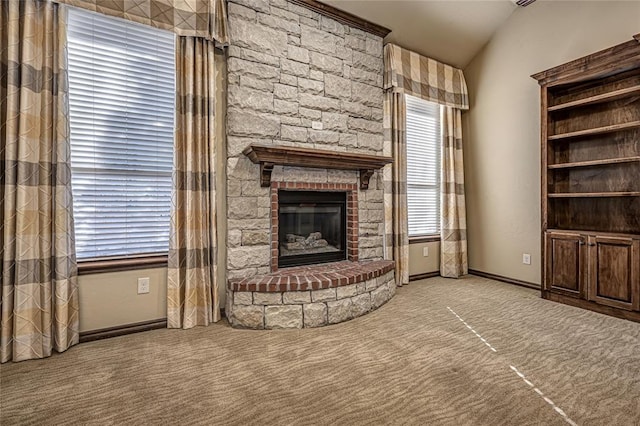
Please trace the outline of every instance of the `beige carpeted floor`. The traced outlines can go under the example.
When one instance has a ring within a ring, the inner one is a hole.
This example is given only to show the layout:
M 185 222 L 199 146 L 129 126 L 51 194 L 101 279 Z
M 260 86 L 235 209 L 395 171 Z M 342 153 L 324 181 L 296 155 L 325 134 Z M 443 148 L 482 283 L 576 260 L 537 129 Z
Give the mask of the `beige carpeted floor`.
M 640 325 L 540 299 L 536 291 L 475 277 L 458 280 L 434 279 L 416 282 L 400 289 L 394 299 L 373 313 L 349 322 L 319 329 L 284 331 L 252 331 L 231 329 L 226 323 L 186 331 L 159 330 L 84 344 L 46 360 L 1 365 L 1 424 L 262 424 L 318 424 L 337 425 L 382 424 L 520 425 L 529 424 L 560 425 L 640 425 Z

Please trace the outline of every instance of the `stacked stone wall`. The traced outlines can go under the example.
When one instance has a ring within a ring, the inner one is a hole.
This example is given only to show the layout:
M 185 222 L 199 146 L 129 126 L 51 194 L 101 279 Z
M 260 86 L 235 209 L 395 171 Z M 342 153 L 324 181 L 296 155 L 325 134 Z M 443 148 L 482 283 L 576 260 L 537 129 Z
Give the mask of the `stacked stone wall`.
M 228 4 L 231 38 L 228 54 L 227 141 L 227 185 L 228 211 L 227 270 L 229 279 L 270 273 L 270 230 L 271 218 L 270 189 L 259 185 L 259 168 L 241 153 L 249 144 L 280 145 L 379 155 L 383 152 L 382 99 L 383 56 L 381 38 L 343 24 L 285 0 L 230 0 Z M 359 260 L 381 259 L 383 255 L 384 218 L 382 173 L 378 170 L 371 179 L 369 189 L 358 193 Z M 336 183 L 358 184 L 358 172 L 276 166 L 272 174 L 272 181 L 289 182 Z

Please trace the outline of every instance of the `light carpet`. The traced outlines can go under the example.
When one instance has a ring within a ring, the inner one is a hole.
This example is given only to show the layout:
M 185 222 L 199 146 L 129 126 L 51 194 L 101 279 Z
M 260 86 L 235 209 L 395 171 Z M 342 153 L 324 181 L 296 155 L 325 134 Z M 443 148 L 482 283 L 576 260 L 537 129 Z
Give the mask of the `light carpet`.
M 400 289 L 391 301 L 373 313 L 342 324 L 316 329 L 273 331 L 234 330 L 224 322 L 208 327 L 189 330 L 158 330 L 83 344 L 48 359 L 5 364 L 0 367 L 0 424 L 164 424 L 269 425 L 273 424 L 364 425 L 372 424 L 521 425 L 640 425 L 640 325 L 540 299 L 537 291 L 472 276 L 457 280 L 437 278 L 415 282 Z

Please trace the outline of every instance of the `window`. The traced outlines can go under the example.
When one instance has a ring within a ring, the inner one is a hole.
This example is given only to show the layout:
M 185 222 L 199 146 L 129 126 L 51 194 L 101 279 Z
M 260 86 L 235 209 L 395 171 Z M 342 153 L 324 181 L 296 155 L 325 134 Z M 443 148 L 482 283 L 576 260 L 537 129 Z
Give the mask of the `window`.
M 160 253 L 168 252 L 168 244 L 172 173 L 174 120 L 174 34 L 154 28 L 81 10 L 70 8 L 68 24 L 68 57 L 72 179 L 77 257 L 81 259 Z
M 436 234 L 440 233 L 440 196 L 441 146 L 440 105 L 407 95 L 406 99 L 407 177 L 408 225 L 409 237 Z

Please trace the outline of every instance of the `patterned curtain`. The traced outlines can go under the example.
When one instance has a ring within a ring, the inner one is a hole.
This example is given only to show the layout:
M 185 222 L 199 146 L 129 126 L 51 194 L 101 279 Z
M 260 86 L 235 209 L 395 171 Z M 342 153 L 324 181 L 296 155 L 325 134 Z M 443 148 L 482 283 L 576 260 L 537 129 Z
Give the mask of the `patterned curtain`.
M 214 141 L 214 102 L 215 88 L 214 43 L 205 39 L 192 37 L 179 37 L 176 44 L 176 125 L 174 157 L 174 170 L 168 267 L 167 315 L 169 328 L 190 328 L 200 325 L 206 325 L 219 320 L 218 288 L 215 279 L 215 246 L 216 240 L 214 166 L 215 162 Z
M 407 94 L 429 101 L 463 110 L 470 109 L 466 84 L 462 71 L 453 67 L 392 44 L 387 44 L 384 48 L 385 69 L 384 80 L 384 89 Z
M 466 224 L 462 145 L 461 110 L 470 109 L 466 83 L 462 71 L 393 44 L 387 44 L 384 48 L 385 71 L 384 76 L 384 87 L 387 97 L 391 94 L 408 94 L 442 105 L 443 149 L 442 163 L 441 202 L 441 275 L 445 277 L 458 277 L 468 272 L 467 259 Z M 396 236 L 400 225 L 395 223 L 396 218 L 402 218 L 399 210 L 404 210 L 404 220 L 406 220 L 406 182 L 403 188 L 396 185 L 385 190 L 393 191 L 393 204 L 385 207 L 385 217 L 387 233 L 390 229 L 393 235 L 388 234 L 387 243 L 394 242 L 394 261 L 408 264 L 408 254 L 404 257 L 404 250 L 395 249 L 396 241 L 400 249 L 405 239 L 406 227 Z M 405 171 L 404 180 L 406 181 L 406 148 L 385 152 L 385 155 L 394 155 L 394 165 L 404 163 Z M 390 107 L 384 106 L 385 122 L 392 126 L 399 118 L 393 115 L 397 113 Z M 402 146 L 405 147 L 404 132 L 398 128 L 396 134 L 402 133 Z M 404 107 L 396 110 L 404 114 Z M 398 181 L 394 171 L 394 182 Z M 399 160 L 396 155 L 405 157 Z M 404 116 L 402 122 L 404 127 Z
M 457 278 L 468 273 L 467 252 L 466 212 L 465 205 L 464 178 L 461 113 L 460 109 L 449 107 L 442 107 L 443 146 L 442 154 L 441 195 L 442 214 L 441 219 L 441 252 L 440 273 L 442 277 Z
M 407 166 L 406 143 L 406 107 L 404 94 L 390 91 L 384 93 L 383 107 L 384 147 L 385 155 L 392 155 L 393 163 L 385 167 L 383 174 L 385 182 L 385 200 L 386 258 L 392 257 L 395 261 L 396 265 L 395 274 L 397 286 L 409 283 L 409 252 L 407 202 Z
M 226 7 L 226 0 L 90 0 L 52 0 L 57 2 L 112 16 L 129 20 L 161 29 L 169 30 L 180 36 L 198 37 L 215 41 L 221 45 L 227 45 L 229 40 Z
M 77 269 L 75 254 L 70 165 L 70 149 L 68 116 L 66 50 L 66 29 L 64 11 L 55 4 L 33 0 L 0 1 L 0 37 L 2 44 L 0 55 L 1 102 L 0 107 L 1 170 L 0 175 L 0 207 L 3 213 L 2 238 L 2 285 L 0 295 L 0 362 L 17 361 L 51 356 L 52 349 L 61 352 L 78 343 L 79 331 Z

